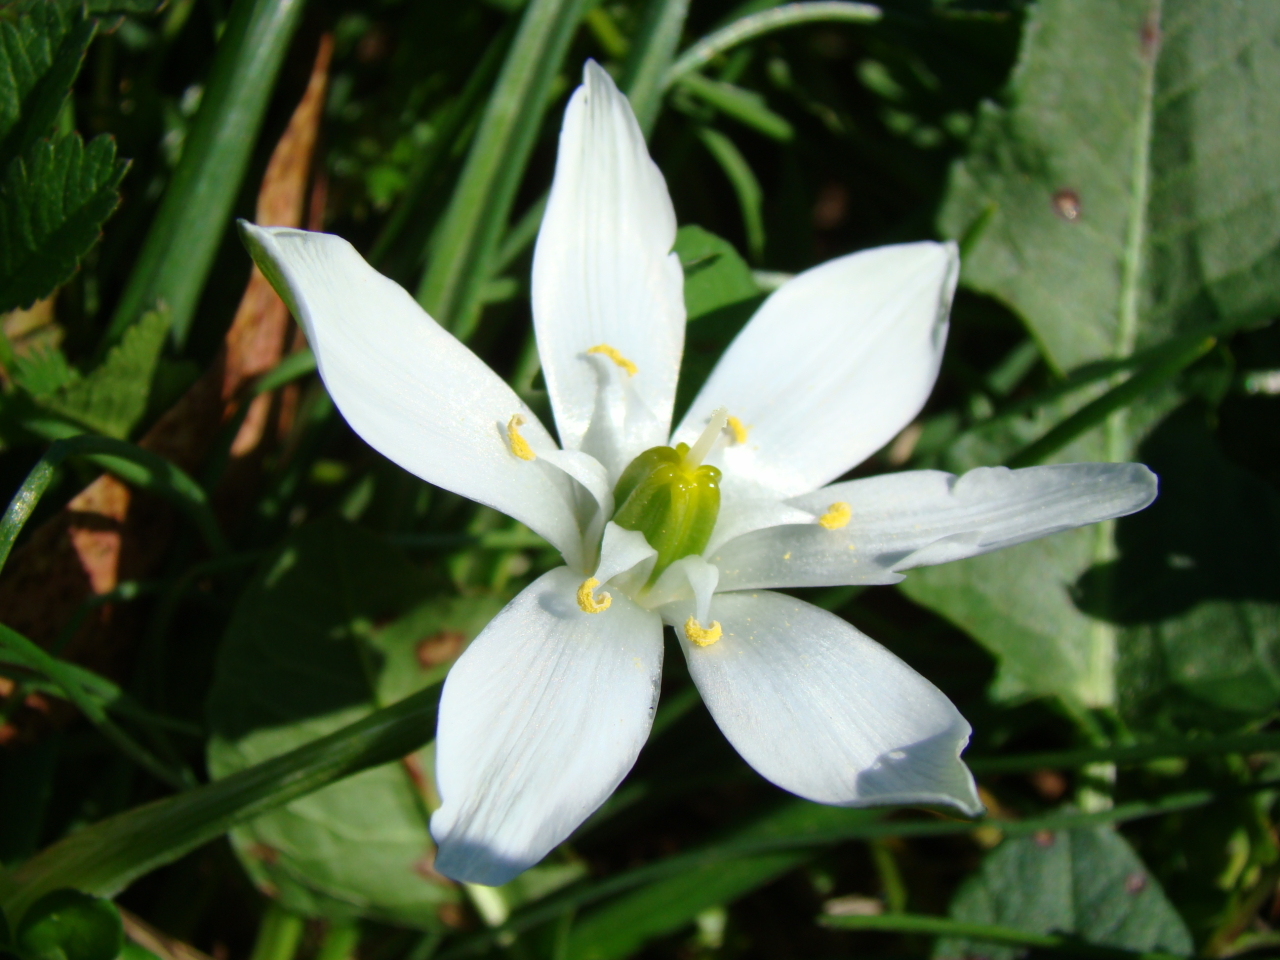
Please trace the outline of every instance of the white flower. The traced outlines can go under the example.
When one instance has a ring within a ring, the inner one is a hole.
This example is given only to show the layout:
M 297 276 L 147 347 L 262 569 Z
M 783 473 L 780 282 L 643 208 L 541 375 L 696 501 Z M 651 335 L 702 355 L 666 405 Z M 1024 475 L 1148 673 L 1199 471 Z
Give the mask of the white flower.
M 423 479 L 488 505 L 526 524 L 558 548 L 567 562 L 527 587 L 479 635 L 449 673 L 440 707 L 435 771 L 443 804 L 431 817 L 439 871 L 458 879 L 498 885 L 540 860 L 607 798 L 629 771 L 648 735 L 658 697 L 664 623 L 674 626 L 698 689 L 726 737 L 761 775 L 799 796 L 827 804 L 946 804 L 974 816 L 982 810 L 972 777 L 959 758 L 971 728 L 935 686 L 841 618 L 768 588 L 895 583 L 912 567 L 958 559 L 1141 509 L 1155 497 L 1156 477 L 1139 464 L 1087 464 L 973 471 L 960 478 L 928 470 L 831 483 L 886 443 L 920 411 L 937 375 L 958 268 L 955 246 L 924 242 L 880 248 L 838 258 L 799 275 L 773 294 L 728 349 L 679 426 L 669 434 L 686 321 L 672 205 L 626 100 L 601 68 L 590 62 L 565 114 L 555 179 L 533 260 L 532 303 L 541 360 L 562 447 L 502 380 L 338 236 L 244 226 L 249 249 L 303 324 L 328 390 L 353 429 L 383 454 Z M 715 526 L 702 550 L 660 558 L 643 533 L 614 524 L 614 488 L 627 465 L 649 448 L 682 441 L 722 471 L 720 509 L 693 513 Z

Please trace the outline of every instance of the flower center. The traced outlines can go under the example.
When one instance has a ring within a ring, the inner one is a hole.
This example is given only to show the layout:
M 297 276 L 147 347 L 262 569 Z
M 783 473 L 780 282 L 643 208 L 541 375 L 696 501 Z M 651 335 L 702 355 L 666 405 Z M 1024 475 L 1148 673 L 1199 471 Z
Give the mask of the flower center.
M 717 519 L 720 503 L 720 470 L 701 463 L 726 425 L 727 413 L 722 407 L 714 413 L 709 424 L 692 447 L 685 445 L 653 447 L 643 452 L 623 471 L 615 487 L 615 502 L 618 506 L 612 520 L 622 528 L 640 532 L 657 552 L 657 559 L 648 583 L 652 585 L 670 564 L 684 557 L 701 553 L 709 541 Z

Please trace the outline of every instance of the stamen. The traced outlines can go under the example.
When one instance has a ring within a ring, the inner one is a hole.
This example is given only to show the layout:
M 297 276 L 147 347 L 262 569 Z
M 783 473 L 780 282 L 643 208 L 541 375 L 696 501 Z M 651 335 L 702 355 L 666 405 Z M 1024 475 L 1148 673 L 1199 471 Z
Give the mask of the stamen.
M 519 433 L 518 428 L 526 422 L 521 414 L 515 414 L 510 419 L 507 426 L 507 437 L 512 454 L 518 458 L 527 461 L 536 460 L 536 455 L 528 443 Z
M 745 444 L 748 438 L 748 434 L 750 427 L 744 425 L 740 419 L 734 416 L 728 416 L 726 419 L 726 426 L 732 432 L 735 444 L 740 445 Z
M 843 502 L 835 502 L 830 505 L 827 513 L 818 518 L 818 523 L 826 529 L 833 530 L 842 528 L 850 522 L 852 514 L 850 504 Z
M 601 584 L 597 578 L 591 577 L 584 581 L 577 590 L 576 597 L 578 605 L 583 612 L 593 614 L 603 612 L 610 607 L 612 600 L 611 595 L 606 592 L 600 593 L 598 597 L 593 596 L 593 591 Z
M 684 631 L 687 638 L 690 642 L 698 646 L 708 646 L 718 641 L 722 635 L 722 627 L 718 621 L 712 621 L 709 627 L 703 628 L 696 618 L 690 616 L 684 624 Z
M 725 427 L 728 418 L 727 409 L 722 407 L 717 409 L 712 413 L 709 423 L 693 446 L 689 450 L 683 458 L 682 465 L 687 471 L 699 466 Z
M 607 357 L 627 372 L 628 376 L 634 376 L 638 371 L 637 365 L 622 355 L 616 348 L 606 344 L 599 344 L 589 348 L 585 353 L 590 354 L 600 354 Z

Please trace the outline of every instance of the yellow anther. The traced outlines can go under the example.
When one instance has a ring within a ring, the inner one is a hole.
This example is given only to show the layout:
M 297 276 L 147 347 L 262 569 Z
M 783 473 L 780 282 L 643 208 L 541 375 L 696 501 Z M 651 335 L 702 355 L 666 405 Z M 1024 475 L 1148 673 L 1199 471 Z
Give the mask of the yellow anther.
M 602 592 L 597 598 L 592 592 L 600 585 L 599 580 L 593 577 L 584 581 L 577 590 L 576 599 L 581 610 L 586 613 L 599 613 L 608 609 L 612 601 L 611 594 Z
M 522 460 L 529 461 L 536 459 L 536 455 L 528 443 L 520 434 L 518 428 L 524 424 L 525 420 L 521 414 L 515 414 L 510 419 L 507 426 L 507 436 L 510 449 L 513 455 Z
M 600 354 L 607 357 L 627 372 L 628 376 L 634 376 L 638 371 L 636 364 L 622 355 L 616 348 L 606 344 L 599 344 L 589 348 L 585 353 L 590 354 Z
M 696 618 L 690 616 L 684 624 L 684 631 L 687 638 L 693 644 L 704 647 L 713 644 L 722 637 L 722 629 L 719 621 L 712 621 L 709 627 L 703 628 Z
M 744 425 L 740 419 L 734 416 L 728 416 L 726 420 L 726 427 L 732 432 L 735 444 L 741 445 L 746 443 L 750 427 Z
M 849 523 L 852 513 L 850 505 L 844 502 L 835 502 L 830 505 L 827 513 L 818 518 L 818 524 L 829 530 L 841 529 Z

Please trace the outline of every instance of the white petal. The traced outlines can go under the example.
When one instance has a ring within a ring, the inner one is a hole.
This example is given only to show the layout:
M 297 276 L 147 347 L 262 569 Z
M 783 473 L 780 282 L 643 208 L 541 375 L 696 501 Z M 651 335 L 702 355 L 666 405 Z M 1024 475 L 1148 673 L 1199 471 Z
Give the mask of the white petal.
M 787 502 L 774 499 L 744 499 L 725 496 L 723 500 L 714 530 L 704 555 L 713 556 L 723 544 L 756 530 L 788 524 L 803 524 L 812 522 L 814 518 L 811 513 L 797 508 Z
M 792 597 L 765 592 L 716 594 L 711 613 L 724 632 L 719 640 L 706 647 L 694 646 L 677 630 L 693 678 L 713 717 L 731 743 L 752 767 L 776 785 L 815 802 L 848 806 L 879 804 L 944 804 L 974 816 L 983 811 L 972 776 L 958 757 L 971 735 L 969 725 L 943 693 L 901 660 L 836 616 Z M 678 621 L 685 611 L 665 608 L 664 618 Z
M 571 563 L 580 559 L 581 547 L 569 478 L 546 462 L 521 460 L 509 448 L 505 430 L 513 415 L 524 417 L 519 432 L 534 450 L 555 450 L 555 444 L 535 415 L 489 367 L 427 315 L 402 287 L 373 270 L 348 242 L 336 236 L 284 228 L 261 228 L 242 223 L 243 235 L 250 252 L 302 324 L 327 389 L 350 426 L 376 450 L 420 478 L 490 506 L 526 524 L 557 547 Z
M 642 533 L 623 528 L 610 521 L 605 527 L 599 563 L 593 575 L 603 584 L 607 584 L 613 578 L 632 569 L 649 558 L 656 557 L 657 552 L 647 541 Z
M 673 563 L 663 572 L 647 595 L 641 598 L 646 607 L 652 609 L 678 601 L 693 600 L 693 615 L 702 623 L 707 623 L 710 615 L 710 605 L 719 581 L 719 569 L 698 556 L 687 556 Z
M 1157 478 L 1142 464 L 1084 463 L 1033 467 L 1015 470 L 1002 467 L 974 469 L 960 477 L 937 471 L 917 471 L 879 476 L 833 485 L 789 501 L 793 506 L 820 516 L 835 502 L 848 503 L 852 515 L 847 526 L 830 531 L 816 524 L 776 527 L 752 533 L 726 544 L 711 559 L 722 568 L 722 590 L 758 587 L 895 583 L 906 569 L 970 557 L 1071 528 L 1137 512 L 1153 501 L 1157 491 Z
M 691 444 L 715 408 L 723 406 L 749 428 L 747 442 L 726 447 L 709 460 L 724 469 L 725 490 L 741 490 L 745 496 L 769 493 L 786 498 L 810 491 L 836 478 L 879 449 L 920 411 L 936 379 L 948 327 L 947 318 L 959 268 L 955 245 L 925 242 L 877 248 L 832 260 L 795 277 L 773 293 L 729 347 L 693 403 L 674 438 Z
M 663 177 L 650 157 L 628 101 L 601 67 L 589 60 L 584 70 L 584 83 L 572 96 L 564 118 L 553 186 L 536 245 L 532 277 L 532 306 L 543 369 L 563 446 L 586 449 L 617 471 L 645 448 L 667 442 L 684 334 L 683 276 L 677 255 L 671 253 L 677 225 Z M 587 350 L 604 343 L 635 364 L 637 373 L 630 377 L 603 355 L 588 356 Z M 595 424 L 598 381 L 608 394 Z M 589 424 L 596 436 L 584 446 Z
M 649 732 L 658 695 L 662 654 L 661 618 L 615 593 L 608 609 L 591 615 L 580 610 L 575 597 L 581 578 L 563 566 L 548 573 L 518 595 L 477 637 L 448 674 L 440 705 L 436 752 L 436 777 L 443 805 L 431 816 L 431 832 L 438 843 L 435 868 L 453 879 L 498 886 L 539 861 L 608 797 L 631 768 Z

